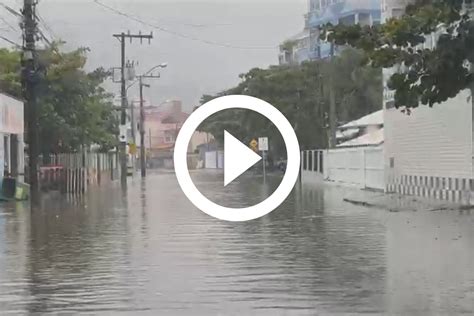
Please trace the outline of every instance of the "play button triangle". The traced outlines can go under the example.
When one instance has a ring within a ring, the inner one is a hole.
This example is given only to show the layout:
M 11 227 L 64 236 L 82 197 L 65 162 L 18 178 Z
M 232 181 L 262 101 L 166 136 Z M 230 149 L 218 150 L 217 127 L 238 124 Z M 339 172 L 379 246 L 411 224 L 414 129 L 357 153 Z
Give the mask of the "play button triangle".
M 262 159 L 259 155 L 249 148 L 228 132 L 224 130 L 224 186 L 226 186 Z

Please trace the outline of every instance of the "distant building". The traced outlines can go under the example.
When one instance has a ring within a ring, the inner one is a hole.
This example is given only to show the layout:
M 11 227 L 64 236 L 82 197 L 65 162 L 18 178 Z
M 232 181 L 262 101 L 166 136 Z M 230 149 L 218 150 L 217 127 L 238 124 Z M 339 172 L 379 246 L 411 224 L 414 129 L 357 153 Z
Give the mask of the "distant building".
M 299 64 L 305 61 L 309 60 L 310 35 L 310 31 L 306 27 L 306 29 L 294 36 L 288 39 L 282 44 L 280 45 L 279 64 L 282 65 L 286 65 Z
M 384 131 L 383 110 L 380 110 L 343 125 L 338 128 L 336 134 L 338 148 L 347 147 L 372 146 L 380 146 L 384 141 Z
M 332 53 L 337 53 L 342 47 L 335 47 L 330 43 L 325 41 L 320 38 L 319 28 L 325 24 L 330 23 L 334 25 L 339 24 L 352 25 L 356 24 L 365 25 L 372 25 L 381 23 L 381 0 L 310 0 L 310 5 L 309 12 L 307 16 L 307 23 L 310 30 L 310 42 L 309 59 L 322 59 L 330 57 Z
M 0 141 L 0 167 L 2 168 L 0 172 L 2 176 L 6 176 L 11 175 L 17 177 L 22 180 L 24 173 L 24 106 L 23 102 L 14 98 L 4 94 L 0 94 L 0 135 L 2 138 Z
M 330 43 L 320 39 L 319 28 L 325 24 L 330 23 L 334 25 L 339 24 L 354 25 L 352 24 L 370 25 L 379 24 L 381 21 L 381 0 L 309 0 L 309 5 L 308 12 L 305 16 L 305 27 L 303 31 L 285 41 L 280 47 L 279 60 L 280 64 L 297 64 L 307 60 L 311 60 L 324 59 L 330 57 L 333 53 L 337 54 L 343 47 L 333 47 Z
M 189 116 L 189 114 L 182 112 L 182 101 L 174 100 L 170 100 L 155 108 L 151 107 L 147 108 L 145 115 L 145 145 L 147 149 L 149 161 L 156 167 L 172 167 L 172 159 L 174 147 L 178 133 L 185 121 Z

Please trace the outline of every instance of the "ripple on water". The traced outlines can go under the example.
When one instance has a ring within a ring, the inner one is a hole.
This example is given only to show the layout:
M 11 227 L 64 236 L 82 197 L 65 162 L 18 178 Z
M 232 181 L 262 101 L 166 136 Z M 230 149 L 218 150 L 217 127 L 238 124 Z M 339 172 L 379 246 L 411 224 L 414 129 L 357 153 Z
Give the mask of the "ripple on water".
M 231 313 L 268 315 L 285 314 L 304 315 L 346 313 L 383 313 L 402 314 L 419 313 L 450 314 L 474 310 L 473 242 L 472 215 L 443 212 L 392 213 L 349 205 L 342 202 L 340 190 L 333 187 L 309 189 L 296 188 L 282 206 L 264 218 L 244 223 L 228 223 L 213 219 L 194 208 L 179 190 L 173 174 L 151 174 L 144 184 L 134 180 L 126 197 L 116 188 L 96 190 L 80 203 L 72 204 L 54 199 L 47 201 L 45 210 L 31 214 L 21 205 L 8 205 L 0 209 L 0 312 L 5 313 L 99 313 L 189 315 L 227 314 Z M 278 185 L 278 177 L 271 178 L 265 187 L 258 179 L 244 176 L 233 185 L 231 190 L 217 190 L 221 185 L 220 174 L 197 173 L 193 176 L 199 188 L 219 203 L 239 204 L 244 197 L 247 205 L 258 202 Z

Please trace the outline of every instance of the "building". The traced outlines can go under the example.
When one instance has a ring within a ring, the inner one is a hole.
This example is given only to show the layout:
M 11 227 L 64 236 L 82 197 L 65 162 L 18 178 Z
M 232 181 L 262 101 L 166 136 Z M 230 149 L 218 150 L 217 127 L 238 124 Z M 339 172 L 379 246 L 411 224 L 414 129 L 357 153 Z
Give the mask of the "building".
M 337 53 L 342 47 L 335 47 L 330 43 L 320 39 L 320 35 L 319 28 L 325 24 L 330 23 L 334 25 L 339 24 L 354 25 L 352 24 L 371 25 L 380 23 L 381 19 L 381 0 L 310 0 L 309 5 L 309 11 L 306 17 L 308 27 L 310 31 L 310 36 L 309 59 L 322 59 L 330 57 L 333 53 Z
M 422 105 L 412 111 L 410 115 L 403 114 L 393 106 L 393 93 L 385 85 L 384 104 L 385 139 L 384 162 L 386 182 L 386 191 L 441 199 L 465 204 L 474 203 L 474 115 L 471 91 L 467 90 L 463 91 L 453 98 L 441 104 L 436 104 L 432 108 Z M 383 6 L 383 19 L 400 16 L 409 1 L 385 0 Z M 436 44 L 436 34 L 431 34 L 424 46 Z M 384 72 L 385 82 L 396 69 L 386 69 Z
M 346 147 L 368 146 L 373 145 L 381 145 L 384 140 L 384 131 L 383 110 L 379 110 L 363 117 L 338 127 L 337 132 L 336 130 L 337 147 L 341 148 Z
M 2 168 L 1 173 L 2 177 L 11 176 L 16 177 L 23 182 L 24 174 L 24 107 L 23 102 L 14 98 L 4 94 L 0 94 L 0 135 L 2 139 L 0 141 L 0 164 Z
M 147 146 L 148 160 L 151 167 L 165 167 L 169 168 L 173 167 L 173 151 L 177 136 L 182 126 L 189 115 L 189 114 L 182 112 L 182 103 L 178 100 L 169 100 L 157 107 L 147 107 L 145 114 L 145 119 L 144 123 L 145 127 L 145 146 Z
M 305 26 L 303 31 L 285 41 L 280 47 L 279 61 L 280 65 L 291 64 L 298 64 L 304 61 L 322 59 L 327 58 L 341 50 L 343 47 L 332 47 L 331 43 L 321 40 L 319 35 L 319 28 L 328 23 L 335 25 L 340 23 L 350 25 L 354 24 L 369 25 L 377 24 L 381 22 L 381 0 L 309 0 L 308 5 L 308 12 L 305 16 Z
M 280 45 L 279 64 L 282 65 L 288 65 L 299 64 L 305 61 L 309 60 L 310 34 L 309 28 L 305 28 L 303 31 L 288 39 L 284 43 Z

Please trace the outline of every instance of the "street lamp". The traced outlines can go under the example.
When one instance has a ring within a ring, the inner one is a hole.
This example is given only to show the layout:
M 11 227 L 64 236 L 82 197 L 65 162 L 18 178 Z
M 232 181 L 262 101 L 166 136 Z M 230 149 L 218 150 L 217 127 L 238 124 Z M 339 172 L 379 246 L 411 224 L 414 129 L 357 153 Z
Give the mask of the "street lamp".
M 155 70 L 159 68 L 167 68 L 168 64 L 169 63 L 163 62 L 165 63 L 162 63 L 153 67 L 146 72 L 142 75 L 138 76 L 138 79 L 134 81 L 129 85 L 127 86 L 127 90 L 133 86 L 138 82 L 140 81 L 140 78 L 145 77 L 146 77 L 150 74 Z
M 144 177 L 146 176 L 146 165 L 145 154 L 146 156 L 144 137 L 145 139 L 144 114 L 144 109 L 143 88 L 145 87 L 149 88 L 151 85 L 143 83 L 143 78 L 160 78 L 160 75 L 153 75 L 152 73 L 155 69 L 160 68 L 166 68 L 168 63 L 161 63 L 147 71 L 145 74 L 138 76 L 139 87 L 140 93 L 140 158 L 141 176 Z M 134 81 L 129 87 L 135 83 Z

